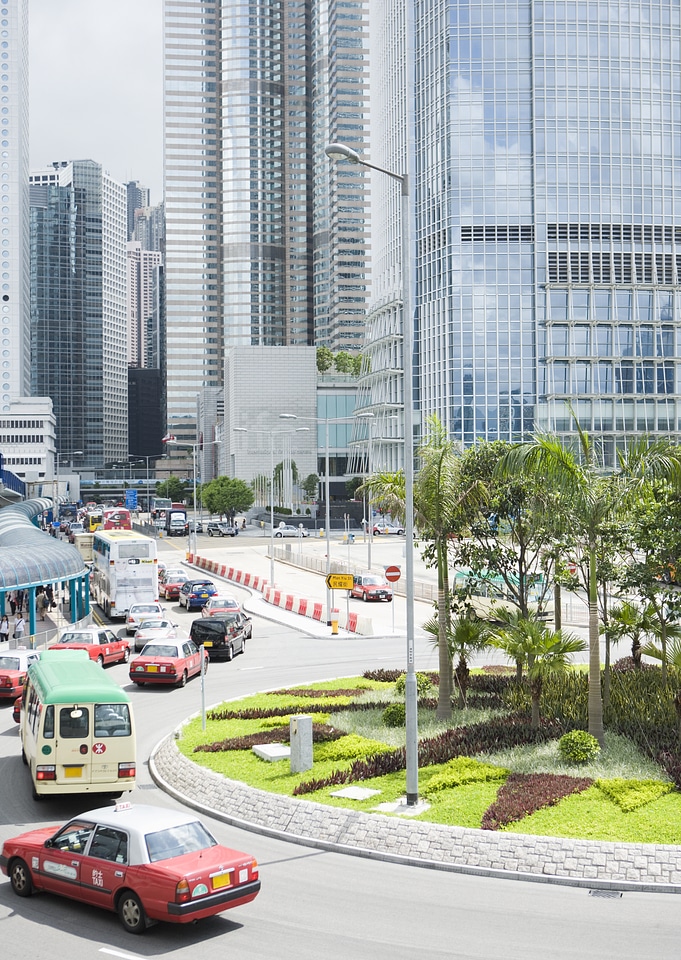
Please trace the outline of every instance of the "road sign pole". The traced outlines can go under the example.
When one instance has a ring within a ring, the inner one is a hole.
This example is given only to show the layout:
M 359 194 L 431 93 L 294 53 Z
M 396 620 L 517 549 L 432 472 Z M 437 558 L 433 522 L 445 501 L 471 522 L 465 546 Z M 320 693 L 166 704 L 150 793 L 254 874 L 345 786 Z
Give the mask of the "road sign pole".
M 391 583 L 395 583 L 401 578 L 401 570 L 399 566 L 395 565 L 392 565 L 385 568 L 385 578 Z M 393 590 L 392 611 L 392 633 L 395 634 L 395 596 Z

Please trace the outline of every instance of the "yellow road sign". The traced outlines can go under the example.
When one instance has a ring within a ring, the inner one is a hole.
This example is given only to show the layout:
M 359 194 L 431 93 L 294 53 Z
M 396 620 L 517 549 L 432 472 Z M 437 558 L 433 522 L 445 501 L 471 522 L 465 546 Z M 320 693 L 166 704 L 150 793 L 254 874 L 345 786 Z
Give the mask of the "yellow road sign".
M 350 590 L 353 586 L 353 576 L 350 574 L 337 574 L 329 574 L 326 578 L 326 585 L 330 590 L 341 589 Z

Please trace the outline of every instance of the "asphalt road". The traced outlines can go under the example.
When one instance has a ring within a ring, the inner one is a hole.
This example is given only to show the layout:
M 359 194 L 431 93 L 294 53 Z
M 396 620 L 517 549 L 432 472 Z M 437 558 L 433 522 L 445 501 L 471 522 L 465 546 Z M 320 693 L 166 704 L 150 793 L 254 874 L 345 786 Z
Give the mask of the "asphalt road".
M 27 952 L 41 960 L 89 960 L 94 957 L 171 957 L 186 960 L 224 960 L 226 954 L 238 960 L 349 960 L 406 960 L 415 956 L 431 960 L 470 958 L 509 960 L 657 958 L 678 960 L 678 898 L 670 895 L 627 893 L 614 899 L 591 896 L 587 890 L 472 877 L 316 851 L 249 833 L 212 820 L 209 825 L 221 842 L 254 853 L 261 865 L 262 893 L 253 903 L 192 926 L 175 927 L 159 924 L 137 939 L 125 933 L 115 915 L 47 895 L 21 900 L 13 895 L 5 878 L 0 884 L 0 927 L 4 956 L 15 957 Z M 208 704 L 258 690 L 352 674 L 372 666 L 399 666 L 403 659 L 403 644 L 394 638 L 314 638 L 282 625 L 254 617 L 254 637 L 245 654 L 231 663 L 211 665 L 206 679 Z M 90 800 L 32 801 L 27 773 L 20 760 L 18 734 L 8 706 L 0 708 L 0 840 L 42 823 L 57 823 L 97 803 Z M 131 798 L 136 803 L 177 806 L 152 784 L 145 761 L 157 740 L 200 706 L 200 684 L 194 679 L 183 689 L 137 689 L 128 682 L 125 666 L 108 667 L 108 672 L 130 691 L 137 717 L 139 758 L 138 786 Z M 417 667 L 434 667 L 435 654 L 426 642 L 418 640 Z M 177 611 L 179 622 L 190 623 L 192 615 Z

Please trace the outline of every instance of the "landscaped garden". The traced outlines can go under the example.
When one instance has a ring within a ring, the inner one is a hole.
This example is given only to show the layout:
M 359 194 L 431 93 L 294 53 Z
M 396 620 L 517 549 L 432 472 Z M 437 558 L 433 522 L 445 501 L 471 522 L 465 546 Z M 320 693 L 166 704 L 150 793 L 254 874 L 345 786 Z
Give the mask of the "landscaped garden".
M 657 667 L 642 668 L 629 658 L 611 669 L 604 750 L 586 731 L 588 707 L 587 675 L 576 669 L 543 678 L 539 723 L 534 722 L 531 684 L 493 671 L 471 672 L 465 708 L 455 709 L 452 722 L 437 720 L 438 675 L 419 674 L 419 794 L 430 806 L 415 819 L 446 824 L 541 835 L 651 843 L 678 843 L 681 836 L 681 765 L 678 760 L 678 726 L 673 689 Z M 178 747 L 191 760 L 229 778 L 267 791 L 370 812 L 405 795 L 404 681 L 396 671 L 374 671 L 355 677 L 255 695 L 209 710 L 205 732 L 198 717 L 184 726 Z M 290 716 L 309 713 L 313 720 L 314 760 L 312 770 L 292 774 L 288 759 L 270 762 L 259 759 L 251 748 L 259 743 L 288 743 Z M 378 792 L 357 801 L 333 795 L 351 785 Z

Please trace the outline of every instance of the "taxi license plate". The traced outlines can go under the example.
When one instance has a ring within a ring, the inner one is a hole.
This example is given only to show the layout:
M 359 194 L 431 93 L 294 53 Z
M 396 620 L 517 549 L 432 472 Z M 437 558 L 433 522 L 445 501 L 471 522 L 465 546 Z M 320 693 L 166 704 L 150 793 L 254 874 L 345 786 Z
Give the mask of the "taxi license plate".
M 64 768 L 64 774 L 65 778 L 82 778 L 82 767 L 68 766 Z
M 156 665 L 148 665 L 146 668 L 147 672 L 158 672 L 158 666 Z
M 224 873 L 212 877 L 212 887 L 214 890 L 223 888 L 231 885 L 231 873 Z

